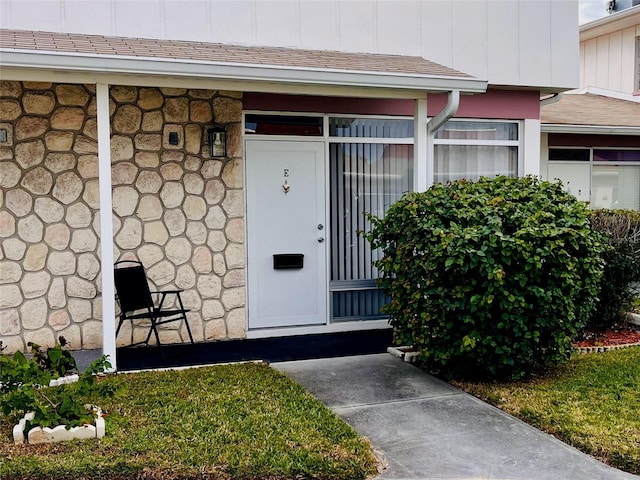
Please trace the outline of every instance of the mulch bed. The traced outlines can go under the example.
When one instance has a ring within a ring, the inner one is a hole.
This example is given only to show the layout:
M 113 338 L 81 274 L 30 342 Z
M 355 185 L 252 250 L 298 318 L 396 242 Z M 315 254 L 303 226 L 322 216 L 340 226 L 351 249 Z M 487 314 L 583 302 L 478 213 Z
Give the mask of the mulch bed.
M 582 337 L 579 341 L 574 342 L 574 346 L 579 347 L 608 346 L 614 346 L 640 343 L 640 326 L 625 323 L 625 324 L 614 325 L 611 329 L 603 330 L 584 330 Z

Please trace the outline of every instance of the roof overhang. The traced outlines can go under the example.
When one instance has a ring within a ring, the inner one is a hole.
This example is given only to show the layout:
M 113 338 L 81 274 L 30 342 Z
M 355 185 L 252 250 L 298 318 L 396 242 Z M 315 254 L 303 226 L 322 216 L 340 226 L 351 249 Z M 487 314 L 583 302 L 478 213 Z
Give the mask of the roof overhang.
M 629 135 L 640 136 L 640 127 L 607 126 L 589 125 L 548 124 L 541 124 L 541 133 L 548 133 L 580 134 L 603 135 Z
M 607 34 L 615 31 L 637 26 L 640 19 L 640 6 L 635 6 L 580 26 L 579 29 L 580 41 L 585 41 L 598 36 Z
M 9 51 L 0 48 L 0 64 L 4 79 L 14 70 L 35 70 L 43 72 L 92 75 L 97 77 L 133 76 L 162 79 L 168 77 L 175 79 L 213 81 L 227 83 L 232 82 L 236 90 L 240 86 L 245 90 L 272 92 L 274 84 L 308 88 L 296 88 L 299 92 L 328 87 L 334 88 L 383 90 L 394 96 L 407 97 L 424 96 L 424 94 L 457 90 L 466 93 L 484 93 L 487 88 L 487 81 L 469 78 L 357 71 L 347 71 L 263 65 L 230 64 L 224 63 L 189 61 L 178 59 L 167 59 L 114 56 L 95 56 L 49 53 L 38 51 Z
M 455 90 L 469 94 L 486 92 L 488 82 L 419 57 L 305 50 L 270 47 L 258 47 L 159 40 L 93 36 L 59 33 L 3 30 L 0 39 L 0 64 L 3 79 L 20 80 L 44 76 L 69 82 L 97 82 L 157 86 L 180 86 L 262 92 L 323 94 L 402 98 L 424 98 L 426 93 L 439 93 Z

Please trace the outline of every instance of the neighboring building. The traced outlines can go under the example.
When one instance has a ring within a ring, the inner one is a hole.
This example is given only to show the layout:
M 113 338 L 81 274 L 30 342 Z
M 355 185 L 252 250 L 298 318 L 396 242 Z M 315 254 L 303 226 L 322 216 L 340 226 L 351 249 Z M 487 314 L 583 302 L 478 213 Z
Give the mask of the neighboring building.
M 592 208 L 619 208 L 640 210 L 640 6 L 633 6 L 631 7 L 580 27 L 580 55 L 582 88 L 565 94 L 542 107 L 541 170 L 543 177 L 561 179 L 572 193 L 582 200 L 589 201 Z
M 640 5 L 637 5 L 580 27 L 580 74 L 582 87 L 593 87 L 636 95 L 640 95 Z
M 501 173 L 511 175 L 540 174 L 540 97 L 578 86 L 577 1 L 527 1 L 267 1 L 189 2 L 166 0 L 139 2 L 121 1 L 61 2 L 5 0 L 0 5 L 0 135 L 0 233 L 0 336 L 10 351 L 25 349 L 27 340 L 47 345 L 63 334 L 75 348 L 102 348 L 114 358 L 116 347 L 144 337 L 146 329 L 124 329 L 116 340 L 113 262 L 125 258 L 141 258 L 155 286 L 182 288 L 195 338 L 203 341 L 389 327 L 378 311 L 382 298 L 375 284 L 374 253 L 358 232 L 368 228 L 363 212 L 380 214 L 405 191 L 426 189 L 435 181 Z M 302 268 L 274 269 L 274 254 L 303 254 Z M 208 131 L 222 127 L 228 136 L 225 156 L 212 152 Z M 162 329 L 162 342 L 182 342 L 184 326 Z

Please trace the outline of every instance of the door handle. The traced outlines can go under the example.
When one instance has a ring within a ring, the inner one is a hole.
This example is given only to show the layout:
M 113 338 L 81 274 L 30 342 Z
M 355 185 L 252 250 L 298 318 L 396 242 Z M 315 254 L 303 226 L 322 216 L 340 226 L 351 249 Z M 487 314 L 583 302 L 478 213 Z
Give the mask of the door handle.
M 320 237 L 317 239 L 318 243 L 322 243 L 326 240 L 322 237 Z

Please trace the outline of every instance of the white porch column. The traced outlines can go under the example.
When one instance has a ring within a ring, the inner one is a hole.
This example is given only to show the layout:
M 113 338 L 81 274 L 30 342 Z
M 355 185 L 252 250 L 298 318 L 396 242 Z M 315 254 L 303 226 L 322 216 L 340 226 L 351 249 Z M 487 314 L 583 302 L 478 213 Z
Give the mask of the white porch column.
M 539 176 L 541 172 L 541 125 L 539 119 L 524 119 L 523 157 L 523 164 L 521 174 Z
M 427 98 L 415 99 L 414 128 L 414 176 L 413 189 L 417 192 L 423 192 L 427 190 L 428 186 L 432 184 L 433 174 L 433 160 L 432 145 L 429 145 L 429 137 L 427 133 Z M 431 177 L 431 182 L 428 178 Z
M 100 203 L 100 217 L 102 302 L 103 348 L 103 353 L 108 356 L 114 370 L 117 370 L 116 359 L 116 341 L 115 308 L 114 304 L 115 294 L 113 268 L 113 237 L 112 214 L 112 191 L 109 106 L 109 85 L 104 83 L 96 83 L 98 146 Z

